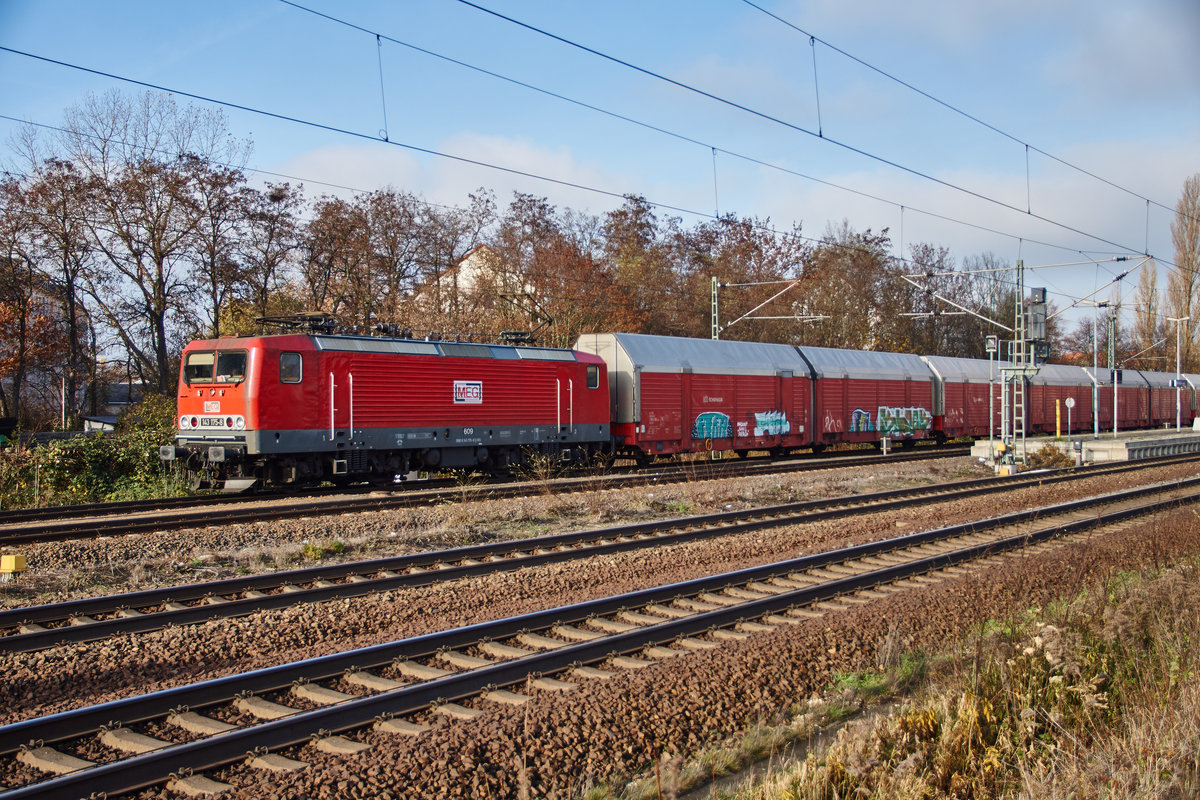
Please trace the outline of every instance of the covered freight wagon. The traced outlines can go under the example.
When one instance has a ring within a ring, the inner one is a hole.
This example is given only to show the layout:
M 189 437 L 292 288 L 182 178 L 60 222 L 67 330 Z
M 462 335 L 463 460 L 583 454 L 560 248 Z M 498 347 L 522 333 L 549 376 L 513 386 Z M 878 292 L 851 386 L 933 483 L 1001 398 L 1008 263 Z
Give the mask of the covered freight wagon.
M 1011 362 L 936 356 L 921 356 L 922 360 L 929 366 L 933 374 L 933 408 L 935 436 L 948 439 L 964 436 L 986 437 L 990 431 L 1000 432 L 1001 427 L 1002 369 L 1011 366 Z
M 1043 364 L 1029 382 L 1027 412 L 1027 432 L 1055 434 L 1057 425 L 1066 433 L 1068 425 L 1076 431 L 1089 430 L 1093 424 L 1092 408 L 1093 384 L 1090 372 L 1079 366 L 1056 364 Z M 1069 398 L 1073 399 L 1074 405 L 1069 415 L 1064 402 Z
M 1139 409 L 1144 407 L 1146 412 L 1143 418 L 1153 427 L 1174 423 L 1176 419 L 1176 390 L 1174 386 L 1175 375 L 1161 372 L 1147 371 L 1140 371 L 1139 375 L 1148 387 L 1144 406 L 1140 404 Z M 1184 423 L 1184 404 L 1180 397 L 1180 422 Z
M 835 442 L 877 442 L 884 438 L 910 441 L 934 436 L 933 396 L 932 392 L 933 376 L 927 364 L 918 355 L 802 346 L 797 348 L 811 368 L 816 385 L 813 408 L 814 442 L 818 446 Z
M 599 356 L 607 365 L 614 440 L 618 449 L 650 455 L 713 450 L 782 450 L 811 445 L 811 382 L 808 365 L 793 346 L 620 333 L 582 334 L 574 349 Z

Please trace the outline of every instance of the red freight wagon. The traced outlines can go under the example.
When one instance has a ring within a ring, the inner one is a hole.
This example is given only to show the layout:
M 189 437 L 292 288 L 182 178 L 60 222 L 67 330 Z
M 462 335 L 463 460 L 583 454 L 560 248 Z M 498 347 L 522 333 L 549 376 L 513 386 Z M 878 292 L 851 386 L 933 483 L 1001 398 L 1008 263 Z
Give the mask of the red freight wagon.
M 1068 423 L 1074 431 L 1086 431 L 1092 427 L 1092 401 L 1093 385 L 1089 372 L 1078 366 L 1051 364 L 1043 364 L 1028 383 L 1027 429 L 1028 433 L 1056 433 L 1056 425 L 1067 434 Z M 1072 398 L 1075 404 L 1069 415 L 1065 403 L 1068 398 Z
M 981 437 L 1001 430 L 1002 368 L 1011 365 L 1007 362 L 937 356 L 922 356 L 922 360 L 928 364 L 933 374 L 933 434 L 942 439 L 970 436 Z
M 1176 375 L 1159 372 L 1141 371 L 1140 375 L 1148 387 L 1148 422 L 1153 427 L 1157 427 L 1167 424 L 1174 424 L 1176 417 L 1176 390 L 1173 384 Z M 1183 404 L 1181 399 L 1180 406 L 1181 425 L 1183 422 Z
M 1149 388 L 1137 370 L 1129 369 L 1118 370 L 1118 397 L 1117 410 L 1118 430 L 1124 430 L 1146 427 L 1149 423 Z M 1111 390 L 1108 394 L 1108 403 L 1112 403 Z
M 811 444 L 810 409 L 811 385 L 806 364 L 795 348 L 785 345 L 615 333 L 583 334 L 575 344 L 576 350 L 596 354 L 607 363 L 614 439 L 617 449 L 648 455 L 664 455 L 685 451 L 770 449 L 779 451 Z
M 1192 374 L 1182 374 L 1181 379 L 1185 384 L 1179 392 L 1179 405 L 1181 421 L 1183 425 L 1193 424 L 1198 414 L 1197 401 L 1197 395 L 1200 388 L 1200 375 Z
M 323 480 L 371 479 L 385 484 L 413 469 L 447 467 L 500 467 L 518 460 L 526 448 L 564 456 L 607 448 L 610 439 L 605 367 L 601 359 L 569 350 L 350 336 L 284 335 L 196 341 L 185 348 L 178 392 L 179 426 L 175 445 L 162 448 L 164 459 L 184 459 L 191 469 L 206 468 L 215 478 L 232 479 L 241 487 L 259 480 L 274 484 Z
M 933 436 L 932 373 L 919 356 L 910 354 L 845 350 L 803 346 L 797 348 L 811 367 L 816 384 L 813 414 L 815 444 L 878 441 L 883 438 L 907 441 Z
M 1136 370 L 1118 370 L 1119 380 L 1117 402 L 1117 410 L 1118 430 L 1124 430 L 1145 427 L 1150 424 L 1148 417 L 1148 386 Z M 1111 370 L 1101 367 L 1098 371 L 1098 411 L 1101 429 L 1111 430 L 1113 426 L 1114 401 Z M 1090 375 L 1092 371 L 1089 367 L 1084 370 Z

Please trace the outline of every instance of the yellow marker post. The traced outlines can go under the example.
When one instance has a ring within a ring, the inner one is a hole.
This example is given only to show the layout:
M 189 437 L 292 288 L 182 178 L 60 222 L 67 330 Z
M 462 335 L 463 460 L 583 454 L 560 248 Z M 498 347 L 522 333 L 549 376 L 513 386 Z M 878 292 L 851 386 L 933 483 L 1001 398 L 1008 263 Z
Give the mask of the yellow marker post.
M 5 583 L 11 580 L 16 575 L 20 574 L 26 570 L 26 563 L 24 554 L 4 554 L 0 556 L 0 583 Z
M 1056 439 L 1061 438 L 1061 405 L 1060 400 L 1056 398 L 1055 400 L 1056 420 Z

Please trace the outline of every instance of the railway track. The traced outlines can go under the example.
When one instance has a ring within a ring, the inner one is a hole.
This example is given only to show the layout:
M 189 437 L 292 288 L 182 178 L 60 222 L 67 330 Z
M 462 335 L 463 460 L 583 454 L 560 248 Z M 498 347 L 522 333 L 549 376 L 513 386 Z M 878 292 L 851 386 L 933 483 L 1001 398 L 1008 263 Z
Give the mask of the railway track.
M 78 643 L 221 618 L 229 618 L 296 605 L 364 595 L 526 567 L 577 560 L 610 553 L 657 547 L 819 520 L 883 511 L 1099 476 L 1120 474 L 1153 466 L 1198 460 L 1193 455 L 1156 461 L 1103 465 L 1082 469 L 984 479 L 785 504 L 775 506 L 596 529 L 521 540 L 499 542 L 373 560 L 330 565 L 69 601 L 0 611 L 0 652 L 30 652 L 65 643 Z
M 969 448 L 923 448 L 884 456 L 877 454 L 766 462 L 738 461 L 700 462 L 642 470 L 631 474 L 607 474 L 514 483 L 446 486 L 442 488 L 380 492 L 332 492 L 313 498 L 268 504 L 260 496 L 231 501 L 229 497 L 209 496 L 129 503 L 14 511 L 0 514 L 0 546 L 7 547 L 39 543 L 147 533 L 192 525 L 224 525 L 297 518 L 316 515 L 361 513 L 426 505 L 440 502 L 518 497 L 537 492 L 566 492 L 587 489 L 614 489 L 636 485 L 861 466 L 955 457 L 969 453 Z
M 242 493 L 197 494 L 188 496 L 140 500 L 0 510 L 0 527 L 18 523 L 61 518 L 93 517 L 185 509 L 195 506 L 234 505 L 303 496 L 310 499 L 336 498 L 392 490 L 364 484 L 345 487 L 310 487 L 300 490 L 254 491 Z M 807 453 L 794 454 L 781 460 L 755 457 L 717 462 L 692 462 L 686 467 L 678 463 L 663 462 L 642 469 L 666 474 L 711 463 L 761 465 L 765 461 L 776 464 L 783 463 L 835 462 L 841 459 L 863 457 L 866 450 L 817 454 Z M 461 486 L 461 482 L 435 478 L 424 478 L 395 485 L 395 490 L 408 492 Z M 943 454 L 960 455 L 968 451 L 963 448 L 920 444 L 916 452 L 931 450 L 935 447 Z M 634 471 L 636 467 L 616 466 L 608 471 L 619 474 Z M 901 450 L 891 456 L 903 461 L 908 452 Z M 495 482 L 506 483 L 502 478 Z
M 1200 500 L 1200 477 L 1105 495 L 581 603 L 227 677 L 0 727 L 0 757 L 44 779 L 0 793 L 2 798 L 61 798 L 126 792 L 169 781 L 173 789 L 190 793 L 219 790 L 222 785 L 201 773 L 243 761 L 250 769 L 291 770 L 305 765 L 277 751 L 311 742 L 318 750 L 337 755 L 356 754 L 370 746 L 354 737 L 369 729 L 392 735 L 420 735 L 434 715 L 468 722 L 492 707 L 524 703 L 536 691 L 569 692 L 584 683 L 677 657 L 868 603 L 899 589 L 934 582 L 1018 550 L 1052 546 L 1055 540 Z

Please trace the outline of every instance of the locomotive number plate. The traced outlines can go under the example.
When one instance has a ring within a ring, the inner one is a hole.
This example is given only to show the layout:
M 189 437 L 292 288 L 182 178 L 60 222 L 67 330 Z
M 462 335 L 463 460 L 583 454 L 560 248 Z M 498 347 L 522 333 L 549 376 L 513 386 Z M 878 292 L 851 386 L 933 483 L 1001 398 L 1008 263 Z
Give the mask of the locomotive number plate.
M 225 422 L 223 419 L 214 417 L 202 417 L 200 420 L 200 427 L 225 427 Z

